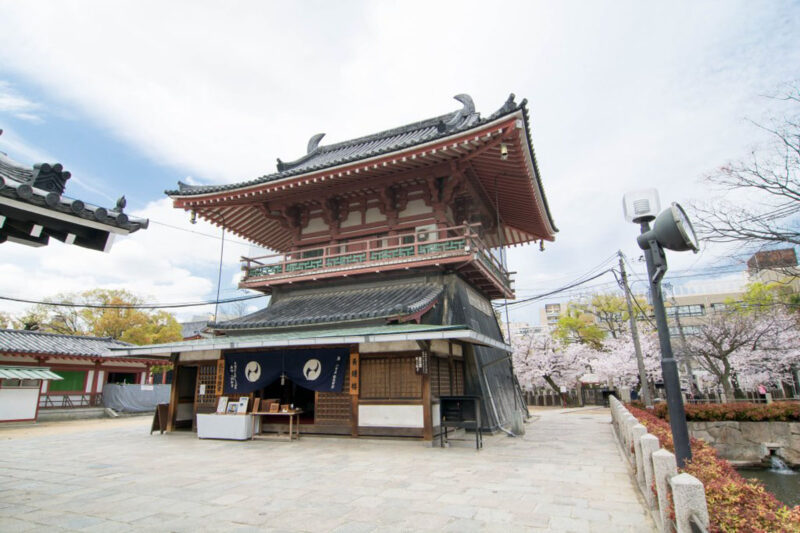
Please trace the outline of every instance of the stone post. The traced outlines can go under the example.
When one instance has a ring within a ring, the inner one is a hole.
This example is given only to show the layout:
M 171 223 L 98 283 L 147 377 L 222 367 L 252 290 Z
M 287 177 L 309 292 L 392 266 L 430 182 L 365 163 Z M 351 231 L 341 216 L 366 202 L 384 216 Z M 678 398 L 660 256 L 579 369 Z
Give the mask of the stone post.
M 635 458 L 633 454 L 632 448 L 634 445 L 634 441 L 633 426 L 640 425 L 638 420 L 632 415 L 628 414 L 625 422 L 626 432 L 625 452 L 627 457 L 635 464 Z
M 672 489 L 675 509 L 677 533 L 692 533 L 691 521 L 692 517 L 704 529 L 708 529 L 709 521 L 706 498 L 703 484 L 696 477 L 683 473 L 671 478 L 670 482 Z
M 643 461 L 644 485 L 644 496 L 650 508 L 654 508 L 657 503 L 656 496 L 653 491 L 655 478 L 654 475 L 653 454 L 659 450 L 660 446 L 658 438 L 651 434 L 647 434 L 640 438 Z
M 637 423 L 631 430 L 634 449 L 634 462 L 636 469 L 636 478 L 641 489 L 644 483 L 644 475 L 643 471 L 644 467 L 643 462 L 641 443 L 640 439 L 648 432 L 645 426 Z
M 620 387 L 619 390 L 620 395 L 623 402 L 630 403 L 631 401 L 631 391 L 630 387 Z
M 660 449 L 652 454 L 654 472 L 660 520 L 661 531 L 669 531 L 668 523 L 669 519 L 668 510 L 668 499 L 669 481 L 672 477 L 677 475 L 677 464 L 674 454 L 664 449 Z

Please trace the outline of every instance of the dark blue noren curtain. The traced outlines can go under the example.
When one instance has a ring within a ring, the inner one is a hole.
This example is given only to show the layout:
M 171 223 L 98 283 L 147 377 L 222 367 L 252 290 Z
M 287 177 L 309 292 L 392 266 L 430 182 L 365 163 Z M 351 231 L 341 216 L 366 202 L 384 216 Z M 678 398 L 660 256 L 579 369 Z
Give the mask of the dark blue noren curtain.
M 328 348 L 324 349 L 287 349 L 259 352 L 229 353 L 225 355 L 225 377 L 224 393 L 229 394 L 247 394 L 264 387 L 278 379 L 283 372 L 296 384 L 311 390 L 323 392 L 341 392 L 342 388 L 345 366 L 349 356 L 349 348 Z

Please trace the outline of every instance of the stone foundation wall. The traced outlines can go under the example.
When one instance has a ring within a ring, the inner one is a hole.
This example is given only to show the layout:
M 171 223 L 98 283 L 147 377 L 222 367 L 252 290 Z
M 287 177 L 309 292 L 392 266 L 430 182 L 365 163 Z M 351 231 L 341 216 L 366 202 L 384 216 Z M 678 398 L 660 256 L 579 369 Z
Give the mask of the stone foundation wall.
M 709 442 L 725 460 L 740 464 L 754 464 L 763 462 L 770 454 L 770 449 L 776 449 L 776 454 L 791 466 L 800 466 L 800 422 L 753 422 L 718 421 L 714 422 L 688 422 L 690 436 Z

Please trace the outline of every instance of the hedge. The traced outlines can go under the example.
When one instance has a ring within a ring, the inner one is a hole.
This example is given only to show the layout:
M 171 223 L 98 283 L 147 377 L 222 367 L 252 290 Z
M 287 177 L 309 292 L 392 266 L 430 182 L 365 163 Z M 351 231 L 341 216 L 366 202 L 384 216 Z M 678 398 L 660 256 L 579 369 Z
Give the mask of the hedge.
M 726 461 L 720 458 L 712 447 L 701 440 L 691 438 L 690 443 L 693 457 L 681 471 L 693 475 L 703 483 L 705 488 L 710 521 L 710 533 L 723 532 L 728 533 L 739 532 L 800 533 L 800 506 L 789 508 L 780 502 L 759 482 L 745 479 Z M 628 405 L 629 411 L 654 435 L 659 439 L 661 447 L 674 453 L 674 449 L 670 427 L 666 421 L 645 410 Z
M 708 404 L 686 404 L 685 408 L 687 421 L 769 421 L 796 422 L 800 421 L 800 403 L 794 402 L 775 402 L 770 404 L 740 403 Z M 655 406 L 654 413 L 660 418 L 668 420 L 667 404 L 661 403 Z

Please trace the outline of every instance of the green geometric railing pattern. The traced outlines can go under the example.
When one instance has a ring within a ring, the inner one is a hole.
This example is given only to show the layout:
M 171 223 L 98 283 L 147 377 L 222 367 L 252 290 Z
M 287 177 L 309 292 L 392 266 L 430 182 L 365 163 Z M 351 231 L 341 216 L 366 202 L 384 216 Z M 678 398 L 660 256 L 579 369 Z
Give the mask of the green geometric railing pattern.
M 464 249 L 466 240 L 462 239 L 449 241 L 418 245 L 419 255 L 433 253 Z
M 321 258 L 319 259 L 310 259 L 305 261 L 301 261 L 292 263 L 286 265 L 286 272 L 290 272 L 310 270 L 314 270 L 322 267 L 323 262 Z
M 246 277 L 257 277 L 295 272 L 300 272 L 320 269 L 324 267 L 338 267 L 375 261 L 427 255 L 432 254 L 453 251 L 464 251 L 467 245 L 467 238 L 431 243 L 420 243 L 416 245 L 416 251 L 414 245 L 402 246 L 384 250 L 356 252 L 348 254 L 325 258 L 319 257 L 287 263 L 264 265 L 248 269 Z M 495 265 L 485 252 L 476 246 L 478 259 L 500 280 L 507 286 L 509 285 L 508 275 Z
M 370 253 L 370 260 L 374 261 L 377 260 L 383 260 L 404 257 L 409 257 L 414 256 L 414 246 L 407 246 L 405 247 L 395 248 L 390 250 L 376 251 Z
M 496 277 L 504 282 L 504 285 L 509 286 L 509 281 L 507 275 L 500 270 L 484 253 L 477 253 L 478 257 L 481 262 L 494 273 Z
M 273 265 L 267 265 L 259 267 L 252 268 L 247 271 L 247 277 L 257 277 L 261 276 L 278 274 L 283 273 L 283 264 L 275 264 Z
M 360 253 L 356 253 L 328 258 L 326 260 L 326 266 L 344 266 L 352 264 L 362 263 L 366 261 L 366 252 L 362 252 Z

